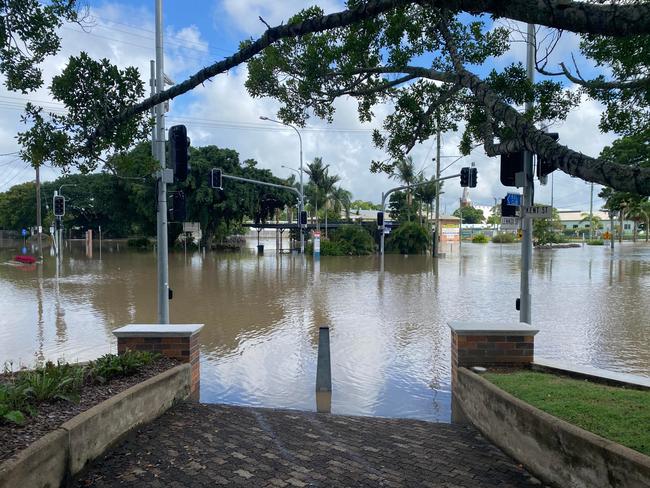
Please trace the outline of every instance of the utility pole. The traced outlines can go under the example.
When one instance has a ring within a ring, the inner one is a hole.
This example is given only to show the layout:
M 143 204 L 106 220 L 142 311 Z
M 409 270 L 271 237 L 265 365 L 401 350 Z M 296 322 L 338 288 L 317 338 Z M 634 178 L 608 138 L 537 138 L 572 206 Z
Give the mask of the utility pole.
M 520 294 L 520 322 L 531 324 L 531 304 L 530 281 L 530 274 L 532 266 L 532 220 L 522 215 L 522 232 L 521 267 Z M 523 174 L 524 178 L 523 197 L 523 206 L 532 206 L 534 201 L 533 160 L 533 153 L 529 151 L 525 151 L 524 156 L 524 163 Z M 535 28 L 534 24 L 528 24 L 527 33 L 527 57 L 526 61 L 527 69 L 527 76 L 531 83 L 534 81 L 535 32 Z M 525 111 L 528 112 L 532 110 L 533 106 L 533 101 L 527 101 L 525 105 Z
M 41 213 L 40 174 L 40 164 L 37 164 L 35 169 L 36 191 L 36 211 L 37 231 L 37 235 L 39 252 L 39 256 L 41 260 L 43 260 L 42 240 L 41 232 L 42 234 L 42 218 Z
M 436 139 L 436 193 L 435 200 L 436 198 L 435 223 L 435 236 L 433 244 L 433 256 L 438 258 L 439 248 L 439 244 L 441 240 L 440 234 L 441 230 L 440 221 L 440 214 L 439 210 L 440 206 L 440 176 L 441 142 L 440 121 L 439 114 L 437 114 L 436 121 L 437 128 Z
M 157 175 L 157 260 L 158 322 L 162 324 L 169 324 L 169 291 L 168 268 L 167 203 L 166 185 L 168 181 L 166 168 L 164 104 L 158 104 L 155 108 L 155 135 L 153 143 L 155 150 L 155 156 L 159 163 L 159 171 Z M 155 80 L 156 94 L 164 91 L 164 62 L 163 37 L 162 0 L 156 0 L 156 7 L 155 16 L 156 24 L 155 28 L 156 74 Z

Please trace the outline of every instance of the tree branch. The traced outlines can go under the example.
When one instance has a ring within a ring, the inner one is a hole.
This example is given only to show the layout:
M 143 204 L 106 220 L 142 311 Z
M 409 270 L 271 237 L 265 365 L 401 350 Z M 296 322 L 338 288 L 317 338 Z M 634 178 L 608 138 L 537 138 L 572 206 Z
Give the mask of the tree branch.
M 472 13 L 489 13 L 497 16 L 576 32 L 616 36 L 650 33 L 650 3 L 635 4 L 605 5 L 582 2 L 568 2 L 564 0 L 511 0 L 507 2 L 500 0 L 371 0 L 351 9 L 289 25 L 282 25 L 269 29 L 257 40 L 248 44 L 231 56 L 199 71 L 183 82 L 159 93 L 125 110 L 118 116 L 108 120 L 98 127 L 88 141 L 88 147 L 92 146 L 95 140 L 110 132 L 111 128 L 162 103 L 185 93 L 213 77 L 245 62 L 278 40 L 298 37 L 309 34 L 347 26 L 360 21 L 372 18 L 398 7 L 412 4 Z

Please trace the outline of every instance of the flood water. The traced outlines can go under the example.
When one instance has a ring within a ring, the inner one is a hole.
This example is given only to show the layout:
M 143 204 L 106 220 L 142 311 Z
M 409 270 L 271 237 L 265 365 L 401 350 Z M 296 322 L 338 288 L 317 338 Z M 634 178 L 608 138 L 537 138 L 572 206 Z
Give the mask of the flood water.
M 170 255 L 170 281 L 175 294 L 170 306 L 172 323 L 205 323 L 201 336 L 201 401 L 315 410 L 314 390 L 319 326 L 331 326 L 333 395 L 332 413 L 387 416 L 446 421 L 450 419 L 450 335 L 447 323 L 454 320 L 519 321 L 514 305 L 519 289 L 519 245 L 462 244 L 437 261 L 425 256 L 386 256 L 382 274 L 378 256 L 313 259 L 296 255 L 278 255 L 267 248 L 275 243 L 269 240 L 263 257 L 248 249 L 240 253 L 174 253 Z M 87 360 L 117 349 L 111 330 L 129 323 L 156 322 L 156 265 L 154 252 L 133 252 L 108 241 L 89 258 L 82 243 L 72 242 L 57 270 L 55 258 L 48 256 L 43 267 L 15 267 L 0 264 L 0 360 L 27 365 L 43 359 Z M 536 355 L 650 377 L 650 300 L 650 246 L 617 243 L 616 251 L 603 247 L 534 251 L 532 286 L 534 325 L 541 328 L 536 340 Z M 0 262 L 6 262 L 17 251 L 1 249 Z

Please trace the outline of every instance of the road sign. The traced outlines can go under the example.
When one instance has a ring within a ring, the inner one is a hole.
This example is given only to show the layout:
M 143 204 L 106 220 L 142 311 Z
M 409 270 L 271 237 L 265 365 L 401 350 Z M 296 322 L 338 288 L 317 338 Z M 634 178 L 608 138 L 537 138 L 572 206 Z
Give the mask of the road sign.
M 501 217 L 501 228 L 504 230 L 514 230 L 520 228 L 520 219 L 516 217 Z
M 534 219 L 544 219 L 551 218 L 552 212 L 552 206 L 522 206 L 522 216 Z
M 521 206 L 522 202 L 522 195 L 517 193 L 507 193 L 506 197 L 506 201 L 507 205 L 512 206 Z
M 23 237 L 27 236 L 27 229 L 23 228 L 21 232 L 21 233 Z

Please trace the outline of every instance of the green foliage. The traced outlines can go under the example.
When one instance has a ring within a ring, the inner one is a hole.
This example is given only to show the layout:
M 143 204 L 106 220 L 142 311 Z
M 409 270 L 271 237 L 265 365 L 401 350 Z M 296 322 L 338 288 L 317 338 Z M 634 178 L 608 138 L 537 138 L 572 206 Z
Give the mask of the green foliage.
M 142 367 L 158 359 L 159 355 L 148 352 L 136 352 L 128 351 L 119 356 L 108 354 L 84 366 L 59 362 L 55 363 L 49 362 L 30 371 L 20 371 L 13 374 L 5 370 L 5 377 L 0 382 L 0 423 L 5 422 L 17 424 L 23 424 L 28 416 L 37 416 L 37 408 L 40 403 L 62 400 L 75 402 L 79 400 L 80 393 L 84 385 L 88 383 L 104 383 L 112 378 L 126 376 L 134 374 Z
M 604 240 L 602 239 L 591 239 L 593 240 L 588 240 L 586 241 L 588 245 L 600 246 L 604 245 Z
M 18 135 L 22 158 L 36 166 L 47 162 L 67 170 L 72 164 L 84 173 L 95 170 L 106 151 L 110 150 L 110 154 L 118 154 L 134 147 L 134 141 L 146 140 L 151 130 L 151 122 L 146 113 L 136 115 L 105 130 L 101 137 L 96 137 L 96 130 L 103 127 L 107 119 L 114 118 L 141 100 L 145 93 L 144 84 L 137 69 L 131 66 L 121 70 L 107 59 L 96 61 L 83 52 L 77 57 L 70 57 L 68 64 L 61 74 L 53 78 L 50 89 L 52 97 L 67 107 L 66 113 L 44 113 L 43 108 L 27 103 L 23 120 L 30 127 Z
M 374 253 L 375 249 L 375 244 L 374 240 L 368 231 L 363 227 L 356 225 L 346 225 L 340 227 L 332 234 L 331 239 L 339 248 L 341 255 L 366 255 Z
M 350 206 L 353 212 L 358 209 L 363 210 L 377 210 L 377 211 L 381 210 L 381 204 L 375 204 L 369 201 L 356 200 L 351 202 Z
M 477 224 L 482 223 L 485 219 L 482 209 L 477 209 L 473 207 L 464 207 L 462 208 L 456 209 L 453 213 L 454 216 L 461 218 L 462 214 L 462 223 L 467 224 Z
M 512 243 L 516 242 L 516 237 L 514 234 L 510 233 L 501 233 L 497 234 L 492 237 L 492 242 L 495 243 Z
M 76 22 L 79 18 L 77 8 L 78 0 L 53 0 L 42 2 L 38 0 L 5 0 L 0 5 L 0 67 L 0 71 L 5 77 L 5 85 L 9 90 L 27 93 L 42 86 L 42 72 L 39 66 L 45 58 L 58 52 L 61 44 L 58 31 L 65 21 Z
M 121 355 L 107 354 L 89 363 L 87 367 L 88 375 L 95 382 L 103 383 L 108 381 L 113 378 L 120 377 L 129 376 L 135 373 L 141 368 L 159 359 L 161 355 L 145 351 L 132 351 L 128 350 Z
M 484 377 L 502 389 L 537 408 L 586 430 L 650 456 L 650 430 L 639 426 L 650 425 L 650 392 L 648 391 L 609 386 L 552 374 L 527 371 L 519 371 L 508 374 L 485 373 Z
M 429 243 L 429 237 L 426 229 L 422 226 L 414 222 L 401 223 L 398 228 L 392 231 L 386 242 L 386 252 L 405 254 L 419 254 L 423 253 L 427 250 Z
M 489 241 L 488 237 L 481 233 L 477 234 L 472 236 L 472 243 L 476 243 L 483 244 L 490 242 Z
M 400 222 L 409 222 L 412 216 L 415 216 L 417 212 L 417 206 L 415 201 L 411 200 L 409 205 L 408 194 L 403 191 L 398 191 L 390 194 L 388 206 L 390 219 Z
M 567 242 L 566 237 L 562 234 L 563 226 L 560 220 L 559 214 L 556 208 L 552 208 L 552 215 L 550 219 L 533 219 L 533 240 L 538 245 L 543 245 L 553 243 L 560 243 Z
M 20 384 L 26 386 L 26 393 L 32 402 L 36 404 L 59 399 L 70 401 L 76 401 L 84 380 L 84 370 L 81 366 L 58 362 L 57 364 L 48 361 L 43 367 L 36 368 L 35 370 L 21 373 L 19 379 Z
M 129 238 L 127 241 L 127 247 L 132 248 L 139 250 L 148 250 L 153 248 L 153 243 L 146 237 L 136 237 L 134 238 Z

